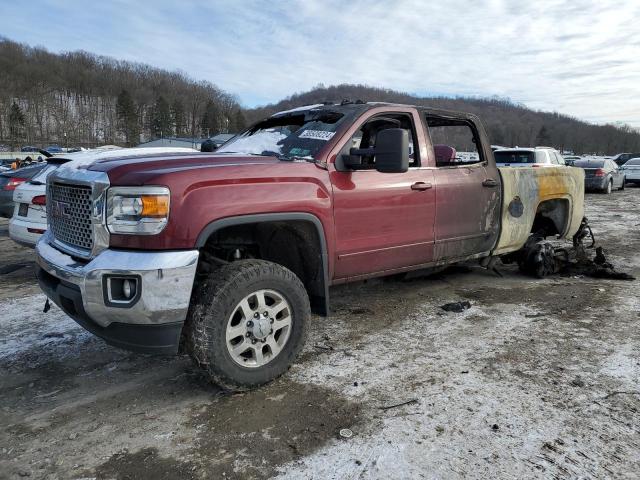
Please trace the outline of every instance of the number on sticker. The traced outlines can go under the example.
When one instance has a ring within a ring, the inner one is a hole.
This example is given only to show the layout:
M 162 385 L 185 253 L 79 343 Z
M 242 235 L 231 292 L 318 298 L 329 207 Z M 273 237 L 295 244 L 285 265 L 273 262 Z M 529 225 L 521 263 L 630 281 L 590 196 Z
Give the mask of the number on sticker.
M 334 136 L 335 132 L 324 131 L 312 130 L 305 130 L 301 135 L 300 133 L 299 138 L 307 138 L 326 141 L 330 140 Z

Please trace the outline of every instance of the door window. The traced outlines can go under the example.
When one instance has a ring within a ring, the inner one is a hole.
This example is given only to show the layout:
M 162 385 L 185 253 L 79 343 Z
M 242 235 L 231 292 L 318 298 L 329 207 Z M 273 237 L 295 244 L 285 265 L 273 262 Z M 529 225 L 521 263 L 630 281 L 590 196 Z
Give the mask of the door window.
M 483 159 L 481 152 L 477 148 L 479 142 L 475 131 L 470 124 L 464 120 L 452 119 L 448 119 L 427 115 L 426 120 L 434 151 L 436 163 L 436 167 L 453 167 L 463 165 L 468 165 L 481 163 Z
M 404 113 L 385 113 L 374 117 L 365 122 L 358 131 L 357 130 L 341 151 L 340 155 L 349 155 L 350 149 L 365 150 L 370 150 L 371 154 L 362 156 L 362 164 L 355 169 L 360 170 L 368 170 L 375 169 L 375 150 L 377 134 L 383 130 L 393 128 L 399 128 L 404 129 L 408 132 L 409 144 L 409 167 L 416 167 L 420 166 L 419 150 L 417 143 L 417 137 L 415 133 L 415 127 L 411 115 Z

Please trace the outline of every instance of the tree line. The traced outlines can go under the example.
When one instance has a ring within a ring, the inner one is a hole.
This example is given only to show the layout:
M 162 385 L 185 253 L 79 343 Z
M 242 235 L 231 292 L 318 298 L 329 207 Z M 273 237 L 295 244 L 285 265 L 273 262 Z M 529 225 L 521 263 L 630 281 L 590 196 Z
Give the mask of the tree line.
M 0 144 L 8 144 L 13 147 L 30 144 L 42 145 L 56 143 L 66 146 L 93 146 L 101 144 L 137 145 L 143 141 L 167 136 L 208 137 L 221 132 L 236 132 L 246 127 L 243 111 L 237 99 L 209 82 L 192 80 L 183 73 L 167 71 L 136 63 L 121 61 L 80 51 L 60 54 L 54 54 L 42 48 L 29 47 L 0 37 Z
M 561 150 L 571 150 L 578 154 L 590 154 L 611 155 L 621 152 L 640 152 L 640 133 L 629 126 L 597 125 L 587 123 L 563 114 L 537 111 L 532 110 L 523 105 L 514 103 L 507 99 L 497 97 L 482 99 L 459 97 L 455 98 L 443 97 L 419 97 L 396 91 L 361 85 L 344 84 L 326 87 L 321 84 L 307 92 L 295 94 L 277 103 L 245 111 L 246 118 L 251 123 L 279 111 L 290 109 L 303 105 L 327 102 L 339 102 L 344 99 L 410 104 L 472 113 L 481 118 L 492 144 L 512 147 L 551 146 Z
M 136 145 L 143 141 L 167 136 L 208 137 L 221 132 L 238 132 L 246 126 L 275 112 L 307 104 L 338 102 L 344 99 L 412 104 L 474 113 L 482 119 L 492 143 L 507 146 L 525 146 L 544 145 L 581 153 L 611 154 L 640 151 L 640 133 L 628 126 L 594 125 L 557 113 L 535 111 L 504 98 L 420 97 L 388 89 L 346 84 L 327 87 L 321 84 L 307 92 L 295 94 L 275 104 L 247 110 L 242 109 L 236 97 L 205 81 L 194 81 L 183 73 L 166 71 L 142 64 L 116 60 L 80 51 L 58 54 L 51 53 L 43 48 L 31 47 L 0 37 L 0 143 L 14 146 L 58 143 L 64 146 L 93 146 L 101 144 Z

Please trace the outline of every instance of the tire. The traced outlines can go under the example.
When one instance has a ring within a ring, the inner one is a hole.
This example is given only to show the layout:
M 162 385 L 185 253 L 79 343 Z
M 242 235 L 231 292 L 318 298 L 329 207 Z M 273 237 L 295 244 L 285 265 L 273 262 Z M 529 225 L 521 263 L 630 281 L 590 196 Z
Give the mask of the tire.
M 308 296 L 303 284 L 293 272 L 278 264 L 261 260 L 241 260 L 223 266 L 211 272 L 206 280 L 195 286 L 185 326 L 185 342 L 187 350 L 194 362 L 206 371 L 213 382 L 228 390 L 241 391 L 257 387 L 273 380 L 288 370 L 305 343 L 310 316 L 310 305 Z M 263 310 L 275 311 L 279 308 L 283 310 L 263 318 Z M 288 321 L 290 325 L 277 329 L 277 325 Z M 241 355 L 236 353 L 245 348 Z M 265 335 L 270 327 L 272 332 Z M 279 296 L 280 302 L 273 300 Z M 258 317 L 254 324 L 256 313 Z
M 522 273 L 539 278 L 543 278 L 558 272 L 558 265 L 555 258 L 555 251 L 553 245 L 549 242 L 541 238 L 533 237 L 529 239 L 520 253 L 520 257 L 518 261 L 519 268 Z
M 626 177 L 623 177 L 622 183 L 621 184 L 621 188 L 620 186 L 619 190 L 625 190 Z
M 603 193 L 607 194 L 611 194 L 612 193 L 613 185 L 613 181 L 614 180 L 610 179 L 607 184 L 607 185 L 603 191 Z

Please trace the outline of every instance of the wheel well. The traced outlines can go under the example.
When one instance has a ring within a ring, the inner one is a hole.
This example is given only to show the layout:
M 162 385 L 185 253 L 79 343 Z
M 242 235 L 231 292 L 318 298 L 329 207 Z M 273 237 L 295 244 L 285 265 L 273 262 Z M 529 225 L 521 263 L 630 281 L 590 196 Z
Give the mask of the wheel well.
M 565 232 L 569 222 L 569 202 L 565 199 L 553 199 L 541 202 L 537 208 L 531 232 L 540 234 L 546 237 L 554 235 L 561 235 Z
M 246 258 L 257 258 L 280 264 L 292 271 L 302 281 L 309 295 L 312 311 L 324 315 L 328 315 L 328 287 L 326 279 L 326 250 L 324 246 L 324 237 L 320 237 L 321 233 L 313 222 L 305 220 L 278 220 L 270 221 L 227 225 L 213 231 L 200 248 L 201 254 L 199 273 L 206 274 L 218 263 L 223 263 Z

